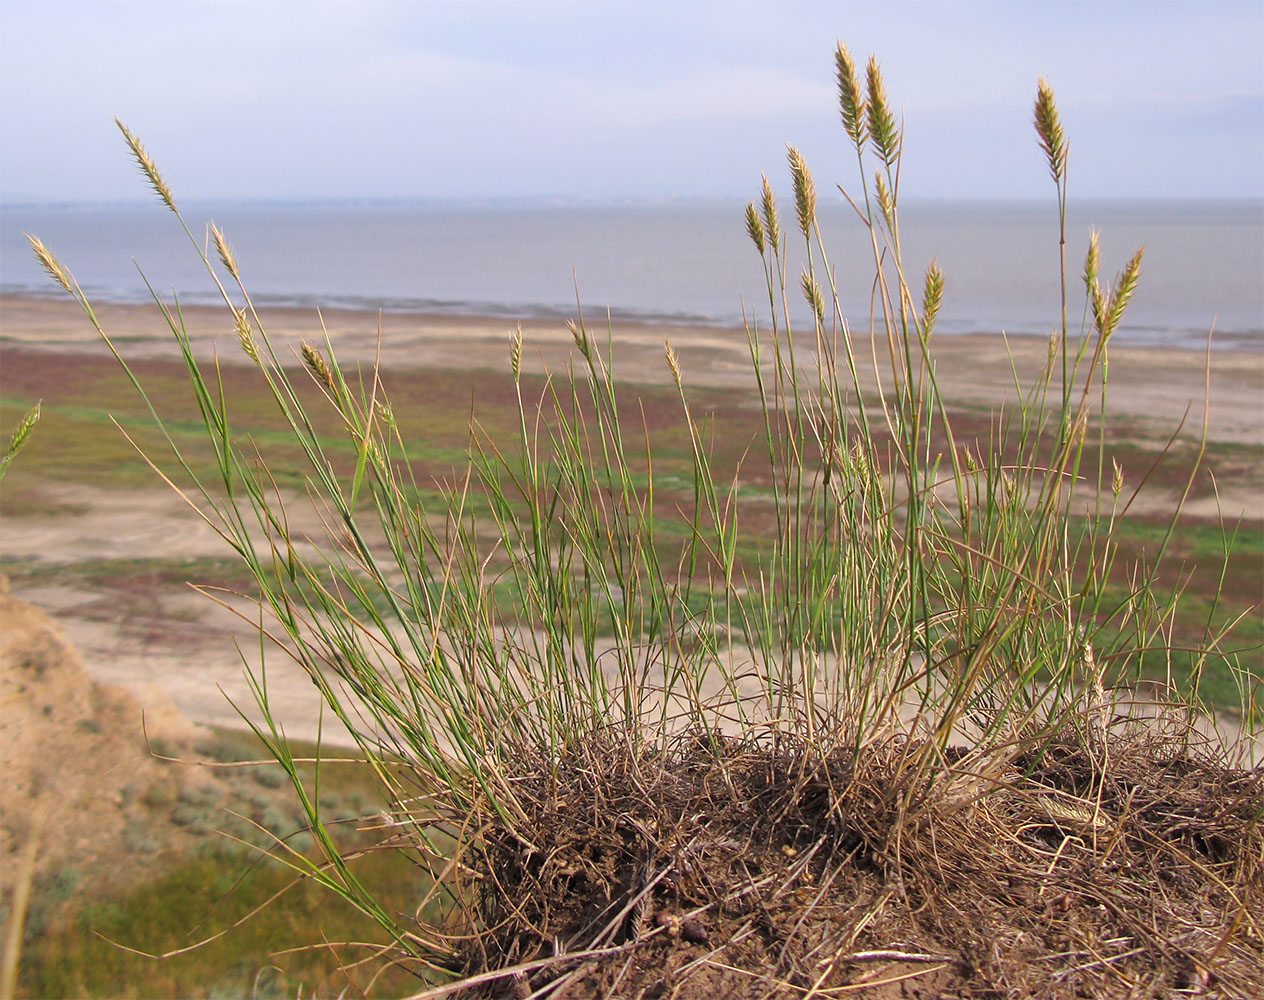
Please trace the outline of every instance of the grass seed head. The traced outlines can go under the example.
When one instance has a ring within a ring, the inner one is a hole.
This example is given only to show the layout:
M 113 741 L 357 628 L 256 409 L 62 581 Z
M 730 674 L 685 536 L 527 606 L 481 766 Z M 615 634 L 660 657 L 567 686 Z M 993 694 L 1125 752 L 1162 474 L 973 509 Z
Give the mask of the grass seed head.
M 875 57 L 871 57 L 867 66 L 867 76 L 868 98 L 867 107 L 868 131 L 874 149 L 888 167 L 892 167 L 898 158 L 900 145 L 898 128 L 893 114 L 890 109 L 883 82 L 879 65 Z
M 160 174 L 152 158 L 140 142 L 119 119 L 115 117 L 115 123 L 122 133 L 137 164 L 155 191 L 166 206 L 173 212 L 178 212 L 172 193 Z
M 819 282 L 809 273 L 805 270 L 801 276 L 801 286 L 805 299 L 813 311 L 817 324 L 823 327 L 824 323 L 824 307 L 823 298 Z
M 800 230 L 805 238 L 809 237 L 816 215 L 816 193 L 814 183 L 803 157 L 795 146 L 787 146 L 787 159 L 791 170 L 797 216 Z
M 305 364 L 314 378 L 331 392 L 336 394 L 336 385 L 331 372 L 325 360 L 317 348 L 304 340 L 301 346 L 301 354 Z
M 567 319 L 566 326 L 572 337 L 574 344 L 586 358 L 589 354 L 590 342 L 586 330 L 579 324 L 576 321 Z
M 1108 310 L 1105 293 L 1099 281 L 1095 279 L 1089 293 L 1091 310 L 1094 322 L 1094 326 L 1099 336 L 1105 335 L 1107 331 Z
M 836 52 L 836 75 L 838 87 L 841 118 L 845 129 L 858 151 L 862 148 L 866 137 L 866 105 L 858 81 L 855 65 L 846 46 L 839 41 Z
M 1067 144 L 1061 125 L 1052 89 L 1043 77 L 1038 82 L 1038 90 L 1034 105 L 1033 119 L 1041 146 L 1045 153 L 1051 174 L 1055 182 L 1061 182 L 1065 173 L 1067 154 Z
M 1112 496 L 1117 499 L 1122 490 L 1124 482 L 1123 477 L 1123 471 L 1121 466 L 1117 459 L 1112 458 L 1113 472 L 1111 487 Z
M 36 403 L 21 419 L 11 435 L 6 450 L 6 456 L 12 456 L 26 443 L 40 418 L 41 408 L 41 402 Z
M 511 340 L 510 359 L 512 372 L 515 383 L 519 383 L 520 377 L 521 356 L 522 350 L 522 331 L 519 323 Z
M 875 197 L 882 215 L 889 229 L 894 229 L 895 214 L 893 201 L 880 169 L 875 174 Z
M 682 380 L 678 357 L 670 340 L 664 340 L 664 351 L 667 363 L 677 388 L 680 389 L 682 385 Z
M 1141 271 L 1140 267 L 1144 248 L 1139 247 L 1117 277 L 1116 282 L 1109 299 L 1109 305 L 1106 311 L 1106 324 L 1102 332 L 1104 336 L 1108 336 L 1114 332 L 1124 313 L 1140 278 Z
M 1082 277 L 1087 293 L 1091 296 L 1097 281 L 1100 255 L 1099 240 L 1099 232 L 1095 229 L 1090 230 L 1088 247 L 1086 253 Z
M 375 410 L 378 420 L 391 432 L 395 431 L 396 423 L 392 408 L 388 400 L 379 398 L 375 402 Z
M 931 261 L 926 273 L 924 286 L 923 305 L 923 336 L 929 336 L 941 304 L 944 284 L 943 275 L 935 259 Z
M 69 273 L 63 267 L 52 252 L 46 247 L 38 237 L 31 234 L 25 234 L 27 240 L 44 270 L 65 290 L 73 295 L 74 291 Z
M 244 353 L 257 365 L 260 361 L 257 347 L 245 308 L 234 310 L 235 329 L 238 337 L 239 343 Z
M 761 178 L 762 186 L 761 203 L 764 226 L 768 241 L 774 253 L 777 253 L 780 247 L 780 230 L 775 201 L 770 184 L 765 173 Z
M 746 206 L 746 221 L 748 234 L 762 257 L 766 252 L 764 228 L 754 202 L 748 202 Z
M 210 225 L 210 230 L 213 242 L 220 260 L 227 271 L 235 279 L 239 278 L 235 257 L 223 233 L 213 221 Z

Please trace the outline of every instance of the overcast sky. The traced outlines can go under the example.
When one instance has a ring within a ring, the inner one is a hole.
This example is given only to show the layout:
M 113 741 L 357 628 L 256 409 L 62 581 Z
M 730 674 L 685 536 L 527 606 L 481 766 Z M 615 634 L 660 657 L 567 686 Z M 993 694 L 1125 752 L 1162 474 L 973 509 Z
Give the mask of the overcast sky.
M 374 198 L 751 196 L 762 170 L 782 179 L 785 142 L 800 145 L 822 188 L 855 183 L 854 162 L 843 146 L 833 79 L 833 46 L 841 38 L 860 62 L 877 52 L 890 96 L 906 117 L 905 197 L 1046 197 L 1050 186 L 1029 125 L 1036 79 L 1045 74 L 1054 87 L 1070 139 L 1074 197 L 1264 197 L 1264 2 L 879 2 L 743 2 L 739 0 L 628 0 L 624 2 L 325 0 L 161 0 L 0 0 L 0 198 L 9 202 L 147 198 L 111 120 L 118 115 L 147 144 L 179 198 Z

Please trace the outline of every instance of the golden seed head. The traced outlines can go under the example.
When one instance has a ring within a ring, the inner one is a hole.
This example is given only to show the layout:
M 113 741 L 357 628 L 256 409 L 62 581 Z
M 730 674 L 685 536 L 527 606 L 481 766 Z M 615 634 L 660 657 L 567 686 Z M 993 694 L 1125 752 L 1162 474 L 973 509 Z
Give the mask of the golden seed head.
M 682 381 L 678 358 L 670 340 L 664 340 L 664 347 L 666 360 L 674 381 L 678 389 L 681 389 Z
M 54 280 L 69 293 L 74 294 L 71 278 L 52 252 L 46 247 L 38 237 L 31 234 L 25 234 L 26 238 L 31 246 L 40 264 L 49 275 Z
M 857 440 L 851 450 L 851 470 L 862 490 L 866 490 L 872 483 L 872 472 L 867 453 L 864 448 L 862 441 Z
M 889 228 L 894 230 L 894 207 L 890 192 L 885 183 L 881 170 L 875 172 L 875 196 L 881 213 Z
M 1099 232 L 1095 228 L 1090 230 L 1089 240 L 1082 277 L 1088 294 L 1091 296 L 1093 288 L 1097 281 L 1100 254 L 1099 243 Z
M 745 211 L 746 216 L 747 232 L 762 257 L 766 252 L 764 228 L 760 220 L 758 212 L 753 202 L 748 202 Z
M 588 336 L 585 329 L 575 321 L 567 319 L 566 325 L 576 346 L 585 357 L 588 357 L 590 344 Z
M 213 221 L 210 225 L 211 236 L 220 260 L 227 271 L 235 279 L 239 278 L 236 262 L 229 245 L 223 233 Z
M 158 171 L 156 165 L 141 143 L 119 119 L 115 117 L 115 123 L 122 133 L 137 164 L 159 197 L 172 212 L 178 212 L 170 190 Z
M 379 421 L 390 431 L 395 430 L 395 419 L 393 414 L 393 410 L 388 400 L 379 398 L 375 402 L 375 410 Z
M 978 472 L 980 467 L 977 459 L 971 449 L 968 446 L 965 450 L 965 464 L 967 471 L 973 474 Z
M 762 187 L 761 202 L 763 221 L 767 239 L 774 253 L 778 252 L 780 248 L 780 232 L 775 201 L 767 175 L 761 174 Z
M 1106 310 L 1106 323 L 1102 332 L 1104 336 L 1109 336 L 1117 327 L 1137 285 L 1141 274 L 1141 264 L 1144 248 L 1139 247 L 1117 277 L 1115 285 L 1110 296 L 1109 305 Z
M 858 150 L 862 147 L 866 136 L 866 103 L 861 93 L 854 63 L 849 52 L 844 44 L 839 41 L 836 52 L 836 75 L 838 87 L 841 117 L 845 130 Z
M 1096 330 L 1100 336 L 1107 333 L 1107 325 L 1108 313 L 1105 293 L 1099 281 L 1095 280 L 1090 291 L 1090 305 Z
M 874 150 L 888 167 L 893 166 L 898 158 L 900 146 L 899 131 L 887 99 L 879 65 L 875 57 L 871 56 L 867 66 L 867 78 L 868 98 L 867 107 L 868 131 Z
M 520 372 L 522 345 L 522 331 L 519 323 L 511 341 L 510 359 L 512 372 L 515 383 L 518 383 L 520 379 Z
M 1123 487 L 1123 471 L 1121 466 L 1117 460 L 1112 457 L 1113 472 L 1111 488 L 1113 497 L 1118 498 Z
M 240 346 L 245 354 L 255 363 L 259 364 L 259 357 L 257 347 L 247 315 L 246 310 L 242 309 L 234 309 L 234 315 L 235 327 Z
M 1078 412 L 1070 433 L 1070 440 L 1078 446 L 1082 445 L 1087 435 L 1089 413 L 1086 407 Z
M 331 372 L 325 360 L 317 348 L 305 341 L 301 344 L 301 355 L 309 371 L 316 380 L 322 384 L 331 392 L 336 393 L 336 385 Z
M 800 229 L 805 238 L 809 237 L 811 228 L 815 220 L 816 204 L 816 194 L 813 181 L 801 153 L 793 146 L 787 146 L 787 159 L 791 170 L 796 210 Z
M 813 276 L 806 271 L 801 274 L 801 288 L 807 302 L 812 309 L 818 325 L 824 326 L 824 307 L 822 293 L 819 284 Z
M 1062 180 L 1065 172 L 1067 153 L 1067 145 L 1051 87 L 1042 76 L 1038 82 L 1038 90 L 1034 105 L 1033 120 L 1041 146 L 1045 153 L 1053 179 L 1058 183 Z
M 937 260 L 932 260 L 926 272 L 924 287 L 922 324 L 923 328 L 923 336 L 929 336 L 941 305 L 944 282 L 943 275 L 937 264 Z

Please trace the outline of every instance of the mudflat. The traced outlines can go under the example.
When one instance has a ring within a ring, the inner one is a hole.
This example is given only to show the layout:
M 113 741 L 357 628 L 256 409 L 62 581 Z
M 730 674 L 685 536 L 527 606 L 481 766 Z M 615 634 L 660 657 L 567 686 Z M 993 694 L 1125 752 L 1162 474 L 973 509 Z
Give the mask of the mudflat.
M 53 614 L 95 678 L 142 693 L 155 684 L 195 721 L 241 725 L 230 701 L 250 710 L 245 665 L 258 665 L 258 638 L 245 602 L 216 605 L 166 576 L 125 571 L 148 561 L 223 560 L 232 554 L 184 502 L 153 476 L 144 488 L 112 488 L 67 480 L 39 483 L 39 497 L 49 508 L 8 502 L 0 548 L 0 568 L 17 576 L 16 594 Z M 1212 349 L 1206 352 L 1118 343 L 1109 347 L 1107 410 L 1112 444 L 1132 443 L 1153 454 L 1175 436 L 1189 450 L 1206 429 L 1207 465 L 1215 476 L 1215 489 L 1198 492 L 1185 503 L 1186 515 L 1205 522 L 1243 517 L 1250 531 L 1264 523 L 1264 352 Z M 498 318 L 266 307 L 258 315 L 282 358 L 305 341 L 321 343 L 326 336 L 342 362 L 372 363 L 405 379 L 409 373 L 508 373 L 510 338 L 516 325 Z M 0 299 L 0 381 L 7 425 L 51 383 L 95 370 L 115 372 L 116 364 L 75 302 L 3 295 Z M 733 405 L 757 404 L 745 330 L 700 326 L 620 323 L 612 328 L 595 312 L 583 316 L 589 332 L 604 348 L 607 331 L 619 381 L 661 390 L 672 379 L 663 356 L 663 342 L 670 339 L 680 359 L 685 387 L 718 392 Z M 933 345 L 936 377 L 952 409 L 984 418 L 1017 400 L 1017 390 L 1046 364 L 1050 348 L 1045 338 L 975 334 L 938 336 Z M 106 304 L 96 308 L 100 323 L 129 360 L 150 361 L 174 371 L 177 350 L 158 306 Z M 320 700 L 310 681 L 277 651 L 269 656 L 268 680 L 291 736 L 315 736 Z M 182 316 L 199 356 L 233 366 L 246 366 L 227 308 L 183 307 Z M 562 372 L 575 347 L 562 321 L 522 322 L 524 373 Z M 852 330 L 851 343 L 859 367 L 872 384 L 889 379 L 890 361 L 886 342 Z M 1175 504 L 1179 486 L 1159 484 L 1136 501 L 1134 512 L 1158 517 Z M 11 497 L 24 483 L 21 455 L 4 487 Z M 96 575 L 42 572 L 91 564 Z M 119 434 L 104 423 L 95 434 Z M 53 406 L 44 420 L 58 419 Z

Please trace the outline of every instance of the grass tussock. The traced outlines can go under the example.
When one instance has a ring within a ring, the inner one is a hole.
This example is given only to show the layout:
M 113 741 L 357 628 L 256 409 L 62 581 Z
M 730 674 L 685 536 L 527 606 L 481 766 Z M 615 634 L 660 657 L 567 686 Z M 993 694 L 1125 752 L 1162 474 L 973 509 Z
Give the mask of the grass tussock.
M 1073 733 L 1016 757 L 988 790 L 979 786 L 971 753 L 960 749 L 913 814 L 901 805 L 907 749 L 896 741 L 823 756 L 796 738 L 727 740 L 719 747 L 687 736 L 663 752 L 634 758 L 622 744 L 578 747 L 553 775 L 524 775 L 535 809 L 525 824 L 492 836 L 479 867 L 459 880 L 491 927 L 462 943 L 467 972 L 506 962 L 521 970 L 488 984 L 487 996 L 511 996 L 514 989 L 557 976 L 556 996 L 801 996 L 815 990 L 916 979 L 923 995 L 1113 996 L 1125 982 L 1148 996 L 1197 987 L 1246 996 L 1261 969 L 1256 891 L 1264 874 L 1263 785 L 1249 772 L 1226 772 L 1210 754 L 1148 734 L 1113 742 L 1094 758 Z
M 1040 83 L 1033 119 L 1056 188 L 1062 300 L 1044 368 L 1017 390 L 1019 405 L 969 432 L 953 418 L 936 380 L 934 324 L 952 276 L 901 256 L 898 177 L 903 134 L 874 58 L 861 78 L 843 46 L 836 53 L 841 117 L 857 158 L 856 232 L 873 249 L 873 298 L 861 324 L 843 310 L 816 218 L 817 188 L 803 155 L 788 149 L 794 218 L 787 226 L 767 178 L 746 211 L 747 232 L 764 265 L 766 302 L 746 326 L 758 433 L 731 467 L 689 388 L 689 371 L 671 342 L 663 346 L 683 425 L 684 467 L 665 470 L 612 370 L 611 332 L 572 320 L 573 366 L 539 385 L 521 376 L 521 335 L 510 340 L 509 439 L 472 428 L 465 465 L 435 482 L 420 475 L 382 372 L 341 366 L 329 341 L 302 346 L 301 368 L 276 354 L 221 232 L 189 237 L 222 295 L 257 397 L 272 406 L 286 439 L 281 454 L 302 464 L 301 491 L 277 483 L 271 441 L 244 437 L 236 427 L 224 368 L 196 357 L 177 304 L 154 297 L 181 351 L 204 442 L 194 456 L 104 329 L 100 333 L 155 422 L 149 460 L 222 536 L 255 581 L 262 642 L 303 667 L 377 774 L 389 802 L 384 844 L 415 860 L 426 897 L 413 915 L 389 908 L 357 875 L 322 822 L 318 774 L 303 773 L 271 711 L 265 670 L 254 677 L 258 733 L 289 777 L 314 850 L 277 854 L 369 917 L 383 938 L 376 956 L 425 979 L 471 977 L 417 992 L 533 996 L 808 996 L 908 982 L 967 995 L 1135 995 L 1153 987 L 1246 989 L 1261 960 L 1259 773 L 1232 769 L 1246 749 L 1199 742 L 1199 677 L 1214 658 L 1232 679 L 1248 733 L 1258 720 L 1258 685 L 1218 624 L 1188 651 L 1171 639 L 1181 591 L 1158 586 L 1175 519 L 1135 564 L 1121 562 L 1123 529 L 1136 490 L 1107 459 L 1106 393 L 1111 339 L 1141 279 L 1141 250 L 1107 281 L 1091 238 L 1077 284 L 1065 262 L 1066 141 L 1049 86 Z M 1188 652 L 1187 688 L 1154 706 L 1128 706 L 1148 662 Z M 151 156 L 124 130 L 137 164 L 182 227 L 186 225 Z M 102 329 L 70 272 L 35 239 L 39 260 Z M 792 330 L 790 296 L 803 295 L 814 321 Z M 318 516 L 324 535 L 296 528 L 298 507 Z M 1067 304 L 1079 283 L 1085 291 L 1078 327 Z

